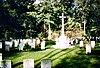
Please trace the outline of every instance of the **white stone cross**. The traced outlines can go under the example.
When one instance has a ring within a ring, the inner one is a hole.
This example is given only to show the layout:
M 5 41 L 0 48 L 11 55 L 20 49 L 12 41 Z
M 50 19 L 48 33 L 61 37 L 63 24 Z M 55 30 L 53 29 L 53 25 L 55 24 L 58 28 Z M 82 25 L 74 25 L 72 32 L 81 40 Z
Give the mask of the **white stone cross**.
M 84 22 L 84 35 L 86 35 L 86 27 L 85 29 L 86 24 L 86 20 L 84 20 L 83 24 Z
M 58 16 L 61 18 L 62 18 L 62 36 L 64 36 L 64 18 L 66 18 L 62 12 L 62 16 Z

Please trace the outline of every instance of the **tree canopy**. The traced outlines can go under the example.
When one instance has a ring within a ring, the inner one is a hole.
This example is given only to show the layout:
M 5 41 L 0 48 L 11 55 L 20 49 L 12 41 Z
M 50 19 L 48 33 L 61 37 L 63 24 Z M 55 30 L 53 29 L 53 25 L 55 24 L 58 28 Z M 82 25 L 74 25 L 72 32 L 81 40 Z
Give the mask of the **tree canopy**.
M 10 37 L 15 38 L 20 38 L 37 37 L 40 33 L 44 34 L 42 36 L 46 37 L 45 34 L 48 29 L 48 24 L 51 24 L 51 29 L 57 31 L 57 30 L 61 30 L 61 19 L 59 17 L 63 12 L 66 17 L 65 22 L 65 29 L 69 29 L 74 28 L 79 30 L 81 25 L 82 28 L 83 26 L 83 21 L 86 20 L 86 31 L 87 35 L 98 36 L 99 36 L 100 32 L 100 23 L 99 25 L 100 19 L 99 21 L 100 15 L 100 1 L 98 0 L 47 0 L 39 4 L 34 4 L 35 0 L 26 0 L 28 1 L 22 0 L 1 0 L 0 3 L 0 36 L 1 40 L 3 38 L 9 39 Z M 69 20 L 70 17 L 70 22 Z

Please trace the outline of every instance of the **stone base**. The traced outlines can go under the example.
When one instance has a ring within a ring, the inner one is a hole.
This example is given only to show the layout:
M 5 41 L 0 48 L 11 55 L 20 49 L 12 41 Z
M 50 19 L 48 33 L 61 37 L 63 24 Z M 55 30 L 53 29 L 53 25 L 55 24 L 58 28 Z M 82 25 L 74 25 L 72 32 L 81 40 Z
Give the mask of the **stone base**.
M 60 36 L 56 41 L 56 45 L 52 46 L 54 48 L 66 49 L 67 48 L 73 48 L 75 46 L 72 46 L 68 43 L 70 42 L 69 38 L 68 38 L 65 36 Z
M 66 46 L 67 47 L 63 46 L 59 45 L 61 46 L 54 45 L 50 47 L 53 47 L 51 48 L 60 49 L 64 49 L 69 48 L 73 48 L 75 46 L 70 46 L 68 47 Z

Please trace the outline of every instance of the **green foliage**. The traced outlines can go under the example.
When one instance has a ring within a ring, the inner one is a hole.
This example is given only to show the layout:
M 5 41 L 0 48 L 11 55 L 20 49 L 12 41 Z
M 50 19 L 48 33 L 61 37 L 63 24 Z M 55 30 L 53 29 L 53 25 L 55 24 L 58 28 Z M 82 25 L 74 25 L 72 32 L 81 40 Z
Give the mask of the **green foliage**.
M 0 1 L 0 31 L 0 38 L 9 37 L 7 38 L 14 37 L 12 38 L 17 37 L 18 38 L 22 37 L 26 38 L 27 37 L 31 37 L 38 36 L 39 33 L 43 33 L 47 31 L 48 29 L 48 24 L 51 24 L 51 30 L 60 30 L 61 28 L 61 19 L 59 19 L 59 17 L 63 12 L 66 17 L 70 16 L 73 21 L 72 20 L 71 24 L 68 24 L 68 18 L 66 18 L 64 22 L 70 27 L 65 27 L 65 29 L 69 29 L 73 27 L 74 27 L 78 30 L 79 30 L 79 26 L 77 26 L 77 23 L 81 25 L 84 23 L 81 23 L 85 20 L 87 21 L 86 24 L 86 28 L 88 35 L 91 35 L 92 32 L 90 31 L 94 31 L 95 33 L 95 35 L 99 35 L 100 27 L 100 23 L 99 25 L 100 19 L 99 21 L 100 13 L 99 11 L 100 7 L 99 0 L 67 0 L 54 0 L 52 3 L 50 0 L 46 0 L 46 1 L 40 4 L 34 4 L 34 1 L 19 1 L 7 0 L 6 2 L 2 2 Z M 94 26 L 95 28 L 95 29 L 93 28 Z M 45 28 L 44 26 L 45 24 Z M 19 33 L 19 37 L 18 35 Z

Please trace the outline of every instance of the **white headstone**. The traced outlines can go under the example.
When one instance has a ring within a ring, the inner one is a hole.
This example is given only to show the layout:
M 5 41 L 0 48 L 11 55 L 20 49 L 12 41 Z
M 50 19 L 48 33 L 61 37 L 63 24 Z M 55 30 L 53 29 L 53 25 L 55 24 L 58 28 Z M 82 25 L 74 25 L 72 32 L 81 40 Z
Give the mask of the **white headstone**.
M 45 42 L 44 39 L 41 43 L 41 49 L 45 49 Z
M 10 43 L 7 41 L 5 41 L 5 51 L 10 51 Z
M 35 40 L 29 39 L 28 40 L 28 45 L 32 47 L 30 48 L 35 48 Z
M 78 41 L 76 38 L 76 43 L 77 45 Z
M 71 40 L 71 44 L 73 44 L 74 40 L 72 38 Z
M 24 59 L 23 62 L 23 68 L 34 68 L 34 59 Z
M 0 68 L 2 68 L 1 62 L 2 60 L 2 54 L 0 54 Z
M 94 48 L 95 46 L 95 41 L 91 41 L 91 47 Z
M 36 39 L 33 39 L 33 44 L 32 48 L 35 48 L 36 43 Z
M 83 45 L 83 41 L 80 41 L 80 47 L 81 47 L 85 46 Z
M 2 49 L 2 42 L 0 42 L 0 49 Z
M 5 41 L 5 45 L 9 45 L 10 48 L 12 48 L 13 42 L 11 41 Z
M 24 42 L 23 40 L 19 45 L 19 50 L 23 50 L 23 49 L 25 45 L 26 41 Z
M 86 44 L 86 54 L 91 53 L 91 46 L 88 44 Z
M 19 43 L 19 40 L 13 40 L 14 44 L 14 47 L 17 47 Z
M 49 59 L 43 59 L 41 62 L 41 68 L 51 68 L 51 60 Z
M 21 39 L 19 39 L 21 44 L 22 41 L 23 43 L 23 40 Z
M 2 67 L 0 68 L 12 68 L 11 64 L 11 60 L 3 60 L 1 61 L 1 65 Z
M 36 41 L 36 45 L 39 45 L 40 44 L 40 40 L 39 37 Z

